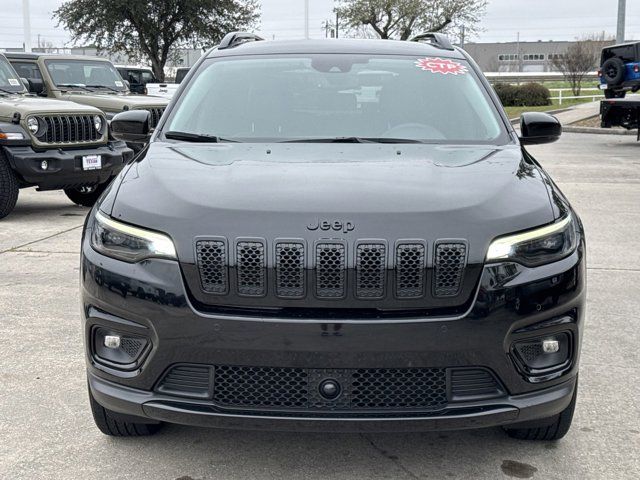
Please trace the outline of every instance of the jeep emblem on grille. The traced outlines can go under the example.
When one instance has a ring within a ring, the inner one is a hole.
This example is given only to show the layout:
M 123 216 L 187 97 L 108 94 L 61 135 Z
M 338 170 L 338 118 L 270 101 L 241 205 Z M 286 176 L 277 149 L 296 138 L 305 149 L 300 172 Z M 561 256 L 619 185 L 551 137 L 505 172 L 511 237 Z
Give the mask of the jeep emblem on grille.
M 307 230 L 314 231 L 319 229 L 325 231 L 331 230 L 338 231 L 342 231 L 343 233 L 347 233 L 353 231 L 355 227 L 354 223 L 349 221 L 345 221 L 335 220 L 336 221 L 314 219 L 316 220 L 312 223 L 307 225 Z

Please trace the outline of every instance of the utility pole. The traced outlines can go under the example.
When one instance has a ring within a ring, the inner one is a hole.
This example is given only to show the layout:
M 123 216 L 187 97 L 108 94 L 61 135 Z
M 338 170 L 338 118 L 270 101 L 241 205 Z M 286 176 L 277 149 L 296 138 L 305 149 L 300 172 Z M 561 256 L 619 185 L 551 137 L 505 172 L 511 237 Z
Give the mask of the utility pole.
M 336 39 L 339 38 L 339 15 L 337 11 L 336 10 L 336 15 L 335 32 L 335 37 Z
M 616 43 L 620 44 L 625 41 L 625 28 L 626 6 L 626 0 L 618 0 L 618 7 L 617 28 Z
M 520 34 L 521 33 L 517 32 L 517 42 L 516 55 L 516 59 L 518 67 L 518 70 L 516 71 L 520 72 L 521 71 L 520 52 Z
M 309 0 L 304 0 L 304 21 L 305 39 L 309 39 Z
M 464 49 L 465 41 L 465 26 L 463 25 L 461 26 L 460 41 L 460 48 L 463 49 Z
M 32 52 L 31 39 L 31 28 L 30 19 L 29 0 L 23 0 L 23 24 L 24 44 L 24 48 L 25 52 Z

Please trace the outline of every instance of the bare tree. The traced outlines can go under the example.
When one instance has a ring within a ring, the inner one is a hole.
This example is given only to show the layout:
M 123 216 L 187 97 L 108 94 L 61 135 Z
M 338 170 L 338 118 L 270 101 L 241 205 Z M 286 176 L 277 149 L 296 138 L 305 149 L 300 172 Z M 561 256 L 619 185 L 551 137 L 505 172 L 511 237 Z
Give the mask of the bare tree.
M 582 83 L 586 75 L 597 68 L 601 49 L 611 41 L 605 38 L 607 37 L 603 31 L 601 34 L 591 35 L 578 40 L 572 44 L 562 53 L 555 55 L 552 60 L 552 64 L 554 68 L 562 73 L 566 81 L 568 81 L 574 96 L 579 96 L 582 88 Z
M 445 32 L 464 24 L 467 33 L 473 33 L 477 31 L 476 26 L 485 11 L 487 0 L 337 0 L 336 12 L 341 19 L 341 26 L 352 33 L 361 34 L 363 26 L 375 32 L 376 36 L 383 39 L 391 39 L 410 40 L 413 36 L 426 32 Z

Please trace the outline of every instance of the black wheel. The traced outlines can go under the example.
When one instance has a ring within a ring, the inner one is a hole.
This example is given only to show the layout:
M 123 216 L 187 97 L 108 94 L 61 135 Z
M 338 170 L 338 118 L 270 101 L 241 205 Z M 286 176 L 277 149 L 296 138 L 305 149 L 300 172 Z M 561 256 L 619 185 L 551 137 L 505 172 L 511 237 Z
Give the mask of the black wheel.
M 576 382 L 576 387 L 570 403 L 562 412 L 552 417 L 534 422 L 527 422 L 527 427 L 505 427 L 504 429 L 510 437 L 523 440 L 538 440 L 543 441 L 558 440 L 564 437 L 569 430 L 572 422 L 577 396 L 578 388 Z
M 99 185 L 82 187 L 77 188 L 65 189 L 64 191 L 68 198 L 74 203 L 81 206 L 92 207 L 106 188 L 109 182 L 104 183 Z
M 608 89 L 604 90 L 605 99 L 620 98 L 624 98 L 626 94 L 626 91 L 622 90 L 623 91 L 616 91 L 612 89 Z
M 619 84 L 623 81 L 624 77 L 625 67 L 624 62 L 619 58 L 615 57 L 607 60 L 603 63 L 601 70 L 604 78 L 606 82 L 609 86 L 614 86 Z
M 160 422 L 151 423 L 145 423 L 145 419 L 140 418 L 140 422 L 135 421 L 138 417 L 128 416 L 124 417 L 101 406 L 94 398 L 89 388 L 89 396 L 91 409 L 95 423 L 99 430 L 105 435 L 125 437 L 144 436 L 152 435 L 158 432 L 162 425 Z
M 1 151 L 0 152 L 0 219 L 6 217 L 14 208 L 17 202 L 19 191 L 18 179 Z

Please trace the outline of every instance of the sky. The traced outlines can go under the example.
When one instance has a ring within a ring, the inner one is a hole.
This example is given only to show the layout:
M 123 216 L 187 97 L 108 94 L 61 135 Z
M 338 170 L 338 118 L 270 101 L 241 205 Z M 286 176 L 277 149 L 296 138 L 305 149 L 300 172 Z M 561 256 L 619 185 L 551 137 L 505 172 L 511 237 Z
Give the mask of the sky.
M 489 0 L 487 11 L 480 23 L 481 32 L 473 38 L 467 38 L 467 41 L 503 42 L 515 41 L 519 32 L 521 41 L 552 40 L 568 40 L 602 31 L 615 36 L 618 0 Z M 304 0 L 261 0 L 262 19 L 259 31 L 268 39 L 294 39 L 304 37 Z M 69 34 L 56 26 L 56 21 L 51 18 L 54 11 L 64 0 L 30 0 L 32 45 L 37 46 L 38 36 L 57 47 L 71 46 Z M 0 11 L 2 15 L 0 26 L 0 48 L 19 47 L 23 44 L 22 0 L 0 0 Z M 334 19 L 333 9 L 334 0 L 310 0 L 310 37 L 321 38 L 325 36 L 324 21 Z M 640 40 L 640 0 L 627 0 L 627 11 L 626 38 Z

